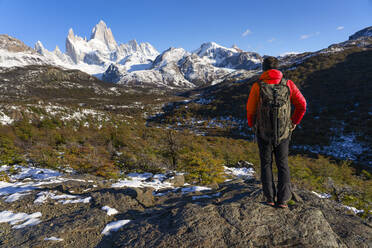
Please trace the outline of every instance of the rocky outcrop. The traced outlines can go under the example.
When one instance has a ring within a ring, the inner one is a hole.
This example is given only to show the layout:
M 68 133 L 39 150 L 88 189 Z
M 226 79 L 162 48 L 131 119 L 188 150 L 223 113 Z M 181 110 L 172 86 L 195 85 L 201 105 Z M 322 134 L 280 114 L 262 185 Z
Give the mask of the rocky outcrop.
M 36 51 L 26 45 L 21 41 L 15 38 L 5 34 L 1 34 L 0 37 L 0 49 L 2 49 L 6 50 L 10 52 L 26 52 L 36 54 Z
M 361 37 L 372 37 L 372 26 L 371 26 L 369 27 L 368 27 L 357 32 L 349 37 L 349 40 L 355 40 Z
M 212 189 L 202 192 L 188 192 L 182 188 L 174 188 L 159 190 L 154 194 L 154 188 L 135 188 L 131 187 L 113 188 L 112 182 L 91 176 L 87 177 L 76 175 L 61 183 L 47 184 L 29 192 L 21 198 L 12 202 L 0 200 L 0 212 L 5 210 L 17 213 L 42 212 L 39 223 L 19 229 L 12 228 L 11 224 L 3 222 L 0 226 L 0 247 L 7 247 L 181 247 L 328 247 L 372 247 L 372 221 L 362 219 L 331 200 L 318 198 L 315 194 L 302 189 L 294 189 L 296 197 L 288 209 L 279 209 L 263 204 L 260 182 L 253 179 L 237 179 L 217 185 Z M 126 225 L 106 236 L 101 233 L 106 225 L 121 220 L 131 220 Z M 107 214 L 104 208 L 114 208 L 117 214 Z M 58 237 L 59 241 L 47 241 L 48 237 Z M 74 200 L 82 203 L 73 203 Z
M 366 223 L 358 217 L 348 213 L 341 207 L 329 200 L 320 199 L 311 193 L 303 190 L 297 190 L 296 196 L 301 195 L 303 202 L 296 202 L 287 209 L 278 209 L 265 205 L 262 201 L 262 194 L 258 181 L 236 181 L 223 184 L 217 191 L 221 195 L 216 198 L 203 198 L 194 201 L 186 200 L 181 200 L 172 206 L 153 210 L 139 216 L 133 221 L 121 229 L 114 237 L 112 244 L 116 247 L 370 247 L 372 243 L 372 230 L 371 225 Z
M 102 80 L 106 82 L 117 83 L 120 79 L 121 75 L 119 70 L 118 67 L 113 64 L 111 64 L 103 74 L 102 76 Z

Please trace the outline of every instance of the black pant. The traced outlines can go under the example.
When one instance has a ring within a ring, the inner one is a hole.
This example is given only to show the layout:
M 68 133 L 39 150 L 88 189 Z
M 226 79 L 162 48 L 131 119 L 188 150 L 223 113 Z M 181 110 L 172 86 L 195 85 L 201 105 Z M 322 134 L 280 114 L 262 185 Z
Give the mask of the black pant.
M 264 195 L 267 199 L 267 201 L 274 201 L 277 195 L 277 203 L 283 203 L 290 200 L 291 196 L 290 175 L 288 164 L 288 157 L 289 139 L 284 140 L 278 146 L 273 146 L 272 143 L 264 141 L 258 137 L 257 140 L 260 153 L 261 167 L 261 179 L 263 190 Z M 272 170 L 272 166 L 273 154 L 275 155 L 275 159 L 278 170 L 278 184 L 276 189 L 273 175 Z

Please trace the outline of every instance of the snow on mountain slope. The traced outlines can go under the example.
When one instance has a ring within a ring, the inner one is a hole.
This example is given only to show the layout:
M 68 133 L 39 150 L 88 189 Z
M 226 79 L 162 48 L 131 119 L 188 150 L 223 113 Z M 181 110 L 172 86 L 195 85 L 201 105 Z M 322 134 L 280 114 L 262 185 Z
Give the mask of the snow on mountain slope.
M 165 66 L 170 63 L 177 63 L 182 59 L 187 56 L 191 54 L 182 48 L 173 48 L 171 47 L 165 51 L 160 55 L 156 58 L 153 64 L 154 68 L 158 68 L 159 69 Z
M 349 37 L 349 40 L 355 40 L 362 37 L 372 37 L 372 26 L 370 26 L 355 33 Z
M 372 49 L 372 36 L 368 36 L 368 29 L 364 34 L 366 35 L 362 35 L 358 31 L 356 34 L 360 34 L 358 37 L 354 35 L 349 37 L 354 37 L 346 41 L 328 46 L 328 47 L 315 52 L 295 53 L 289 53 L 278 57 L 281 67 L 291 66 L 290 70 L 296 68 L 296 66 L 302 63 L 306 60 L 314 56 L 322 54 L 329 54 L 341 52 L 345 51 L 347 49 L 352 49 L 356 47 L 367 49 Z
M 135 70 L 113 65 L 104 73 L 103 78 L 107 79 L 111 82 L 117 82 L 120 84 L 158 82 L 162 85 L 167 86 L 182 87 L 186 87 L 190 88 L 205 85 L 218 83 L 224 80 L 230 74 L 238 69 L 255 70 L 260 67 L 262 59 L 258 54 L 245 52 L 236 47 L 232 48 L 227 48 L 219 45 L 213 42 L 201 44 L 203 45 L 192 53 L 187 52 L 182 48 L 170 48 L 157 56 L 153 63 L 151 68 L 147 67 L 143 70 Z
M 72 27 L 69 31 L 66 40 L 66 53 L 64 54 L 57 48 L 52 52 L 45 49 L 39 40 L 35 45 L 35 50 L 40 54 L 52 61 L 52 64 L 71 69 L 78 69 L 91 74 L 100 74 L 106 71 L 111 63 L 124 65 L 124 70 L 134 70 L 134 68 L 149 68 L 147 65 L 153 61 L 159 53 L 150 43 L 142 43 L 138 44 L 135 40 L 130 41 L 126 44 L 122 44 L 118 45 L 112 33 L 111 28 L 110 30 L 102 20 L 93 28 L 90 39 L 83 38 L 74 34 Z
M 213 42 L 205 43 L 193 53 L 188 52 L 182 48 L 170 48 L 160 54 L 150 43 L 138 43 L 134 40 L 121 44 L 117 43 L 110 28 L 101 20 L 93 29 L 89 40 L 76 35 L 71 27 L 66 38 L 66 52 L 62 53 L 57 46 L 54 51 L 47 50 L 39 40 L 35 45 L 35 49 L 30 48 L 16 39 L 7 36 L 0 40 L 0 66 L 23 66 L 33 64 L 48 64 L 68 69 L 77 69 L 98 76 L 102 76 L 103 81 L 116 82 L 120 84 L 150 84 L 164 86 L 188 88 L 208 84 L 212 84 L 222 81 L 225 76 L 237 69 L 253 70 L 259 68 L 262 59 L 258 54 L 246 52 L 236 47 L 228 48 L 219 45 Z
M 93 29 L 89 40 L 74 34 L 73 29 L 69 30 L 66 40 L 66 53 L 62 53 L 58 47 L 53 51 L 46 50 L 39 40 L 35 45 L 35 50 L 27 46 L 20 41 L 7 35 L 0 35 L 0 67 L 23 66 L 33 64 L 38 64 L 42 65 L 49 64 L 69 69 L 77 69 L 96 76 L 102 76 L 103 80 L 110 82 L 117 82 L 121 84 L 149 84 L 165 86 L 192 87 L 218 83 L 226 79 L 233 79 L 240 78 L 250 72 L 254 72 L 261 69 L 262 58 L 258 53 L 244 51 L 235 46 L 230 48 L 224 47 L 214 42 L 203 43 L 199 48 L 190 53 L 181 48 L 170 48 L 160 54 L 152 45 L 146 42 L 140 43 L 134 40 L 121 44 L 117 43 L 110 28 L 101 20 Z M 289 70 L 311 57 L 323 53 L 336 53 L 352 47 L 372 48 L 372 26 L 354 33 L 348 41 L 332 45 L 327 48 L 318 51 L 298 54 L 289 54 L 285 56 L 279 56 L 280 64 Z
M 262 60 L 260 55 L 256 53 L 250 52 L 245 52 L 240 49 L 236 46 L 231 47 L 233 48 L 228 48 L 221 46 L 214 42 L 209 42 L 207 43 L 202 43 L 201 47 L 194 51 L 198 56 L 202 58 L 206 58 L 209 62 L 215 66 L 228 68 L 235 69 L 245 69 L 249 70 L 256 69 L 261 66 Z
M 52 63 L 52 61 L 39 54 L 34 50 L 26 45 L 21 41 L 7 35 L 0 35 L 0 67 L 24 66 L 26 65 L 33 64 L 43 65 Z
M 150 84 L 155 82 L 161 86 L 181 87 L 185 87 L 189 88 L 195 86 L 187 80 L 185 78 L 183 74 L 182 74 L 178 65 L 180 60 L 189 55 L 183 48 L 170 48 L 158 56 L 157 56 L 153 63 L 148 63 L 145 69 L 141 68 L 136 68 L 128 70 L 122 66 L 117 66 L 115 70 L 113 66 L 105 73 L 103 77 L 106 77 L 110 72 L 119 73 L 117 74 L 113 74 L 121 78 L 116 81 L 120 84 L 140 84 L 144 83 L 146 84 Z
M 215 67 L 210 62 L 209 58 L 201 58 L 195 53 L 191 55 L 184 58 L 180 63 L 180 70 L 184 75 L 186 79 L 194 84 L 194 85 L 199 86 L 209 83 L 213 84 L 213 82 L 219 79 L 233 71 L 232 69 Z
M 53 61 L 49 60 L 45 57 L 41 55 L 28 52 L 8 52 L 10 51 L 4 49 L 0 49 L 0 67 L 1 67 L 24 66 L 32 64 L 41 65 L 53 64 Z

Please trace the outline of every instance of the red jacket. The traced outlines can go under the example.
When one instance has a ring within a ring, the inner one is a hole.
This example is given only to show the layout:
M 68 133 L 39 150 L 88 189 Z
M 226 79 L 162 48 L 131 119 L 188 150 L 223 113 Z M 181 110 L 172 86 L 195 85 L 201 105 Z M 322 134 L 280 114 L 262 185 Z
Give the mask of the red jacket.
M 290 90 L 290 102 L 295 106 L 294 112 L 291 118 L 293 124 L 299 124 L 304 115 L 306 111 L 306 101 L 305 99 L 295 84 L 291 80 L 287 80 L 287 85 Z M 256 113 L 259 100 L 259 90 L 260 90 L 258 82 L 255 82 L 252 87 L 249 96 L 247 103 L 247 116 L 248 124 L 251 128 L 255 123 Z M 276 84 L 280 83 L 281 79 L 282 79 L 283 75 L 279 70 L 272 69 L 266 71 L 260 76 L 260 80 L 264 81 L 265 83 L 272 84 Z

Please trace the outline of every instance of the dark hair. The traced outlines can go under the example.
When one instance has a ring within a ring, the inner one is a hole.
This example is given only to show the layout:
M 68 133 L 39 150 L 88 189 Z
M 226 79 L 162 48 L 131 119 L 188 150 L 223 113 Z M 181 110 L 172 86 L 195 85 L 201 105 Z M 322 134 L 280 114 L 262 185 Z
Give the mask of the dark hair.
M 263 62 L 262 66 L 262 70 L 265 71 L 271 69 L 278 69 L 278 59 L 274 57 L 270 56 L 268 57 L 266 57 Z

